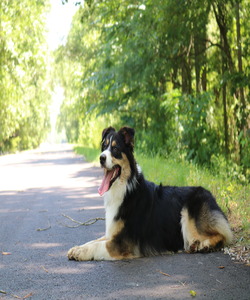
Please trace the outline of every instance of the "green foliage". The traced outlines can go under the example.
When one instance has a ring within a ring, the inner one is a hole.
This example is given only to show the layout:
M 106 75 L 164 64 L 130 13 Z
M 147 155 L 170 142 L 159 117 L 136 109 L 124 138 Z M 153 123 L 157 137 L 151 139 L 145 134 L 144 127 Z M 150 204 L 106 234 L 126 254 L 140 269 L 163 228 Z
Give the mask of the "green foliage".
M 49 123 L 48 106 L 50 102 L 50 95 L 48 87 L 48 60 L 45 36 L 45 15 L 48 5 L 47 1 L 33 1 L 29 0 L 19 1 L 10 1 L 4 0 L 0 2 L 0 75 L 0 152 L 13 151 L 20 149 L 25 149 L 38 146 L 46 134 L 49 128 Z
M 180 122 L 183 128 L 183 143 L 186 150 L 187 148 L 187 156 L 188 160 L 192 160 L 200 164 L 210 163 L 212 155 L 220 155 L 220 146 L 219 144 L 220 136 L 217 130 L 216 125 L 213 107 L 214 107 L 213 102 L 212 104 L 213 99 L 209 93 L 203 93 L 196 96 L 189 95 L 185 95 L 180 98 Z
M 82 155 L 85 159 L 86 161 L 96 163 L 96 165 L 99 161 L 100 150 L 98 149 L 88 147 L 76 146 L 75 145 L 74 149 L 77 154 Z
M 111 125 L 118 127 L 125 124 L 136 128 L 137 149 L 146 153 L 158 153 L 164 157 L 179 150 L 180 155 L 196 163 L 211 166 L 214 157 L 224 157 L 233 165 L 238 165 L 238 173 L 249 179 L 249 113 L 250 109 L 249 98 L 249 47 L 250 7 L 247 1 L 223 1 L 208 0 L 182 1 L 141 0 L 135 2 L 128 0 L 120 1 L 108 0 L 106 1 L 91 1 L 90 5 L 84 2 L 74 17 L 71 31 L 66 45 L 57 50 L 56 54 L 58 65 L 58 77 L 65 88 L 65 101 L 62 108 L 59 123 L 60 128 L 65 127 L 70 141 L 79 141 L 96 146 L 96 137 L 103 127 Z

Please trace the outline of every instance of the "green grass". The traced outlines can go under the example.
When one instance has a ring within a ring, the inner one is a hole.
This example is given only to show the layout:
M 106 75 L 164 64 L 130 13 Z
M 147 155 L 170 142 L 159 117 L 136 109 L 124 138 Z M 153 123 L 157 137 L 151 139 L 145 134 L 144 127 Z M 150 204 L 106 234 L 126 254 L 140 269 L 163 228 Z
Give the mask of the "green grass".
M 228 217 L 232 228 L 235 233 L 235 243 L 239 243 L 249 245 L 250 243 L 250 187 L 242 185 L 237 182 L 213 174 L 207 169 L 199 167 L 186 161 L 182 161 L 176 157 L 165 158 L 158 156 L 147 156 L 136 152 L 135 156 L 138 163 L 141 167 L 146 179 L 154 182 L 158 184 L 182 186 L 190 185 L 193 186 L 202 186 L 211 191 L 222 209 Z M 76 146 L 75 150 L 78 154 L 83 155 L 87 161 L 94 163 L 95 165 L 99 165 L 99 156 L 100 152 L 98 149 Z
M 100 150 L 92 148 L 77 146 L 75 146 L 74 149 L 76 153 L 83 156 L 85 160 L 89 162 L 98 163 L 99 161 Z

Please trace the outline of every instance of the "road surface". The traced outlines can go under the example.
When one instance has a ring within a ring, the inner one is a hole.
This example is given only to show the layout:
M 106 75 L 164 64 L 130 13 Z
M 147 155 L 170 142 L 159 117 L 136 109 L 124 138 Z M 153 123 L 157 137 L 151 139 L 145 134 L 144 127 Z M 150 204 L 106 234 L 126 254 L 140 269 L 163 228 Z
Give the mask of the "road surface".
M 241 299 L 250 300 L 250 268 L 243 265 L 232 262 L 229 256 L 222 253 L 200 254 L 179 254 L 112 262 L 107 261 L 95 262 L 82 262 L 68 261 L 67 252 L 72 246 L 82 244 L 103 235 L 105 230 L 102 219 L 91 226 L 80 226 L 76 228 L 68 228 L 77 225 L 66 216 L 83 223 L 91 218 L 104 217 L 103 199 L 96 193 L 101 180 L 102 172 L 99 168 L 83 161 L 81 157 L 75 155 L 69 145 L 61 145 L 42 148 L 13 155 L 1 156 L 0 161 L 0 299 L 59 299 L 176 299 Z

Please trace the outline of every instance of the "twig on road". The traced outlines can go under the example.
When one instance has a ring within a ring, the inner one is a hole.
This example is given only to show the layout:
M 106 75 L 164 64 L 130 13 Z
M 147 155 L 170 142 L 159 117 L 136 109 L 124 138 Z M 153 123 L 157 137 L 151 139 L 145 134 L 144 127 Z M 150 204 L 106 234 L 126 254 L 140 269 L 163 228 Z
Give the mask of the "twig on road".
M 31 297 L 32 295 L 33 297 L 33 293 L 30 293 L 23 297 L 20 297 L 20 296 L 8 293 L 6 291 L 0 290 L 0 293 L 6 295 L 8 295 L 14 298 L 19 299 L 26 299 Z
M 7 294 L 7 292 L 2 290 L 0 290 L 0 293 L 5 294 Z
M 45 228 L 37 228 L 36 231 L 45 231 L 51 228 L 51 225 L 49 221 L 48 224 L 49 226 Z
M 158 271 L 158 272 L 165 276 L 170 277 L 172 276 L 168 274 L 159 270 Z
M 105 220 L 105 218 L 98 217 L 90 219 L 85 222 L 81 222 L 74 219 L 69 216 L 68 216 L 64 214 L 62 214 L 62 216 L 77 224 L 77 225 L 72 226 L 64 224 L 61 224 L 64 226 L 70 228 L 76 228 L 82 226 L 88 226 L 93 224 L 100 220 Z
M 43 266 L 40 267 L 47 273 L 50 272 Z

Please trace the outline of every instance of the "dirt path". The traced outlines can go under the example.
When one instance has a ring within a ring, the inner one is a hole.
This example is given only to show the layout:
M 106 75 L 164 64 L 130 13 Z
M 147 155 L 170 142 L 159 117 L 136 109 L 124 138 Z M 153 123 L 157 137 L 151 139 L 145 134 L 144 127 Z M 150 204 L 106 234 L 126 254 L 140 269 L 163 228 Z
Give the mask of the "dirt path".
M 66 227 L 77 225 L 62 215 L 65 215 L 82 222 L 91 218 L 104 217 L 103 200 L 97 195 L 97 189 L 101 179 L 101 170 L 85 162 L 74 154 L 68 145 L 55 146 L 45 147 L 38 150 L 0 157 L 0 299 L 24 299 L 84 299 L 191 299 L 190 290 L 196 293 L 195 299 L 249 299 L 250 291 L 250 268 L 239 264 L 233 263 L 227 255 L 220 253 L 187 255 L 183 253 L 179 254 L 139 259 L 131 261 L 103 262 L 76 262 L 67 260 L 67 250 L 75 245 L 81 244 L 104 234 L 104 221 L 100 221 L 90 226 L 81 226 L 77 228 Z

